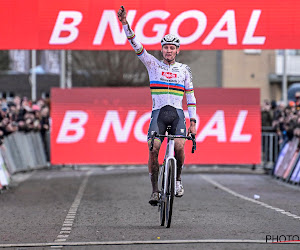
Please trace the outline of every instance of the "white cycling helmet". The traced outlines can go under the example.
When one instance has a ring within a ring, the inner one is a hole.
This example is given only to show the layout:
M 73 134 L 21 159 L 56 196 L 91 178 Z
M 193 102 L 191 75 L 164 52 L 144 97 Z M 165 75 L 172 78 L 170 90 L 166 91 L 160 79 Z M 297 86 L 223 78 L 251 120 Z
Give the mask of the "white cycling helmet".
M 179 38 L 172 34 L 168 34 L 164 36 L 161 41 L 161 45 L 162 47 L 167 44 L 171 44 L 174 45 L 179 48 L 180 46 L 180 42 Z

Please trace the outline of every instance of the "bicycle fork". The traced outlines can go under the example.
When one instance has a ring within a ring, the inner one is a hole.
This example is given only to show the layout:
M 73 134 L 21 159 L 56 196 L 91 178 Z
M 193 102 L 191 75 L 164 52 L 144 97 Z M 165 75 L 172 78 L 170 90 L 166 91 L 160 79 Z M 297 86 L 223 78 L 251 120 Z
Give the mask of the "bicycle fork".
M 165 167 L 164 172 L 165 170 L 164 177 L 165 175 L 164 182 L 164 190 L 162 200 L 164 201 L 166 197 L 167 191 L 167 181 L 168 174 L 170 170 L 169 168 L 173 166 L 174 176 L 174 183 L 176 188 L 177 169 L 175 156 L 174 158 L 174 140 L 169 140 L 168 144 L 167 145 L 167 153 L 166 155 L 167 159 L 165 159 Z M 173 161 L 173 165 L 172 163 Z

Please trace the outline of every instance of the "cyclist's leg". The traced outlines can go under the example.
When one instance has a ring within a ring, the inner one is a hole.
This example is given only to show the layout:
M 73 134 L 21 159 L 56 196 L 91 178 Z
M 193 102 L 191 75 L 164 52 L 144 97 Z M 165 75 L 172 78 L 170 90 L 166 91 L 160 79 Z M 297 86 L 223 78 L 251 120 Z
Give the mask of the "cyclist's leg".
M 185 157 L 184 147 L 185 145 L 185 139 L 176 138 L 175 141 L 175 156 L 177 163 L 177 179 L 178 181 L 182 179 L 181 178 L 182 167 L 184 163 Z M 186 127 L 185 118 L 183 110 L 177 109 L 178 117 L 179 117 L 178 120 L 175 134 L 177 135 L 186 136 Z
M 177 168 L 176 183 L 175 196 L 178 197 L 182 197 L 184 194 L 184 190 L 183 185 L 181 179 L 182 168 L 184 163 L 185 156 L 184 149 L 185 139 L 183 139 L 177 138 L 179 139 L 175 139 L 175 156 L 177 163 Z
M 185 143 L 185 139 L 176 138 L 175 141 L 175 156 L 177 163 L 177 181 L 181 180 L 181 177 L 182 167 L 184 163 L 185 157 L 184 147 Z
M 158 156 L 161 143 L 159 139 L 155 139 L 154 142 L 153 149 L 151 152 L 149 149 L 149 153 L 148 168 L 152 186 L 152 192 L 158 192 L 158 181 L 159 167 Z M 150 146 L 151 142 L 148 142 L 148 146 L 150 149 Z
M 158 155 L 160 148 L 161 144 L 161 140 L 159 138 L 155 138 L 154 142 L 153 149 L 151 152 L 149 149 L 149 153 L 148 168 L 152 186 L 152 192 L 158 192 L 158 178 L 159 168 Z M 152 113 L 151 117 L 151 121 L 149 126 L 148 135 L 148 146 L 150 149 L 151 141 L 151 137 L 153 132 L 155 132 L 160 133 L 158 125 L 158 122 L 159 110 L 154 110 Z

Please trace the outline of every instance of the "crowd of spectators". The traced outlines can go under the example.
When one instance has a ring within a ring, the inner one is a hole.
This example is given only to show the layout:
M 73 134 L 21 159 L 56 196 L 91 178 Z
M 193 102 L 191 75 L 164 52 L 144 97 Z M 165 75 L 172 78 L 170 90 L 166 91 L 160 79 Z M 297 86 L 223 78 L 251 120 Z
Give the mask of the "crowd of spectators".
M 283 102 L 278 103 L 275 101 L 271 101 L 265 100 L 262 106 L 261 110 L 262 130 L 265 132 L 275 132 L 279 135 L 280 139 L 280 143 L 290 140 L 295 136 L 300 137 L 300 94 L 295 96 L 295 100 L 289 102 L 287 106 Z
M 49 99 L 41 99 L 35 102 L 30 101 L 27 97 L 23 97 L 15 96 L 16 97 L 2 98 L 0 100 L 0 146 L 3 142 L 3 138 L 8 135 L 14 132 L 19 131 L 27 132 L 34 131 L 40 131 L 42 135 L 42 138 L 45 138 L 45 134 L 49 129 L 49 110 L 50 104 Z

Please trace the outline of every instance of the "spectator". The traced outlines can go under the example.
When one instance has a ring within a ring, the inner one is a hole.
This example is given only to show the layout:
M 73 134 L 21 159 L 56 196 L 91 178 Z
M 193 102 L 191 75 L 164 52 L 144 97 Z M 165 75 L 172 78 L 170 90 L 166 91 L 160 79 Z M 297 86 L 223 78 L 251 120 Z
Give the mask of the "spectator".
M 298 92 L 296 92 L 295 95 L 295 104 L 296 110 L 298 110 L 299 112 L 300 108 L 300 93 Z
M 40 131 L 43 138 L 43 142 L 47 131 L 49 130 L 49 108 L 46 104 L 50 103 L 48 99 L 46 103 L 42 98 L 33 104 L 27 97 L 20 98 L 19 96 L 13 97 L 15 98 L 8 101 L 4 98 L 0 99 L 0 144 L 2 144 L 3 137 L 17 131 L 25 132 L 36 131 L 36 132 Z
M 279 135 L 281 144 L 292 139 L 295 135 L 296 136 L 300 137 L 300 93 L 297 92 L 295 96 L 295 101 L 290 101 L 286 107 L 282 101 L 278 104 L 273 100 L 270 105 L 270 110 L 269 107 L 269 102 L 265 101 L 263 105 L 261 110 L 262 120 L 262 125 L 264 130 L 264 126 L 268 126 L 271 122 L 273 130 Z
M 49 124 L 50 124 L 49 119 L 49 108 L 48 106 L 44 106 L 41 111 L 40 114 L 41 133 L 44 146 L 45 152 L 46 152 L 47 160 L 47 161 L 51 160 L 49 158 L 50 153 L 47 151 L 49 151 L 47 143 L 47 136 L 46 132 L 48 131 L 50 127 Z
M 265 100 L 261 110 L 261 114 L 262 128 L 264 130 L 268 130 L 268 128 L 272 127 L 272 122 L 271 107 L 270 103 L 266 100 Z

